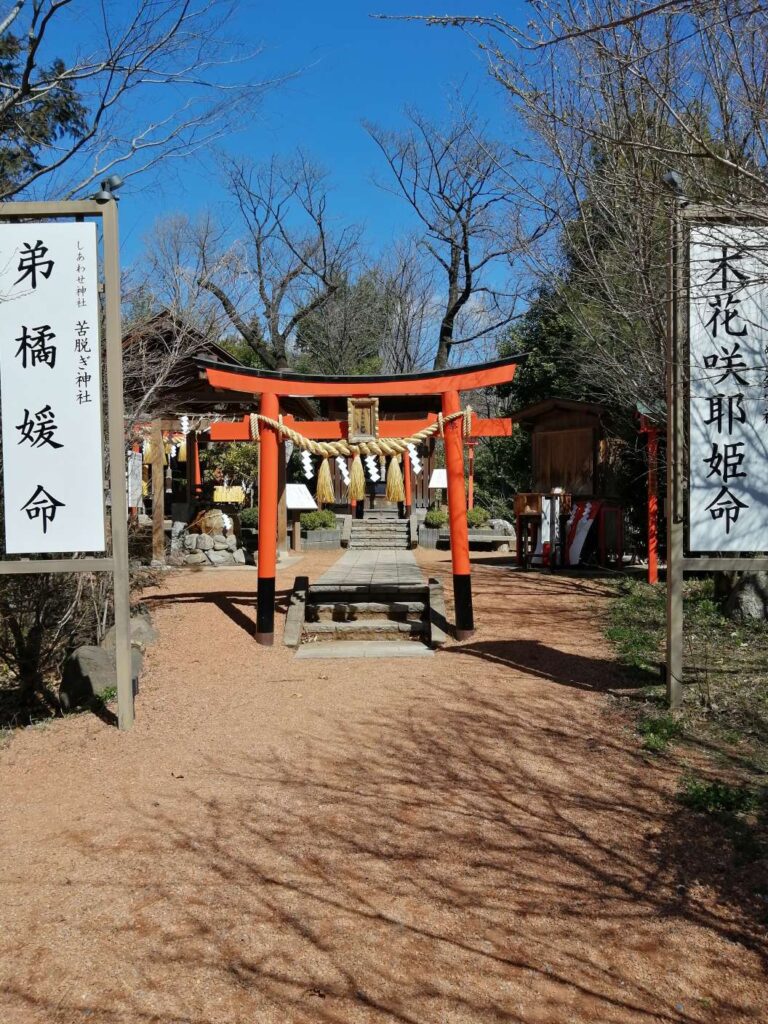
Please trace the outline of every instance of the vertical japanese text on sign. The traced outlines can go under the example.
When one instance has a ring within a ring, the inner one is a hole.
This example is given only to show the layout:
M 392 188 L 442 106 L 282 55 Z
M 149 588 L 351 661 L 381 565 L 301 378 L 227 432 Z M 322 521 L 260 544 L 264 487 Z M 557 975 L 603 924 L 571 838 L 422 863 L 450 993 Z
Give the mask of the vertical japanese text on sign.
M 94 552 L 105 551 L 103 457 L 99 344 L 97 326 L 99 322 L 96 226 L 91 223 L 5 223 L 0 226 L 0 386 L 3 420 L 3 491 L 6 552 L 20 554 Z
M 689 546 L 692 553 L 764 551 L 768 534 L 768 459 L 765 452 L 768 435 L 768 375 L 766 371 L 766 342 L 768 327 L 768 233 L 764 229 L 729 225 L 692 227 L 690 247 L 690 406 Z

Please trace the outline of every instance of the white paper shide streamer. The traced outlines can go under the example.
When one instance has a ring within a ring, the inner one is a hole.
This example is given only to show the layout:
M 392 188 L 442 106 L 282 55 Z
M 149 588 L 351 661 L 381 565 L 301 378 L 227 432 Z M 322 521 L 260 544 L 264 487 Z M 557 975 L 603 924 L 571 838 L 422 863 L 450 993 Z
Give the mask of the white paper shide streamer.
M 421 473 L 422 467 L 417 449 L 414 444 L 411 443 L 407 445 L 412 468 L 414 475 L 417 476 Z
M 365 464 L 368 470 L 369 479 L 373 482 L 378 482 L 380 479 L 379 467 L 377 458 L 372 455 L 365 456 Z

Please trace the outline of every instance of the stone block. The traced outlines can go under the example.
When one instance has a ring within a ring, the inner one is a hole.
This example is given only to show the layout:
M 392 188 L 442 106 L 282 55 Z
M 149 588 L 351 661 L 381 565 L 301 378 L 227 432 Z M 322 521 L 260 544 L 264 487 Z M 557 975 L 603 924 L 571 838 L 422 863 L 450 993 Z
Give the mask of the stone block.
M 737 581 L 726 602 L 725 609 L 727 615 L 736 621 L 763 620 L 768 617 L 768 573 L 761 571 L 744 573 Z
M 213 538 L 213 544 L 214 550 L 225 550 L 227 547 L 227 538 L 222 534 L 214 534 L 212 540 Z
M 206 551 L 206 557 L 209 562 L 214 565 L 219 565 L 232 564 L 233 562 L 231 553 L 227 551 L 215 550 Z
M 228 551 L 234 552 L 237 548 L 238 544 L 237 537 L 233 534 L 226 538 L 226 546 Z
M 418 535 L 418 541 L 419 545 L 425 548 L 437 548 L 439 537 L 439 530 L 420 525 Z
M 70 710 L 88 702 L 95 696 L 101 696 L 107 690 L 116 688 L 117 682 L 114 651 L 109 651 L 102 647 L 84 646 L 74 651 L 64 663 L 59 695 L 62 707 L 66 710 Z M 138 683 L 143 658 L 140 650 L 134 647 L 131 651 L 131 664 L 134 693 L 138 692 Z
M 339 548 L 341 543 L 341 529 L 318 529 L 320 530 L 304 531 L 302 534 L 302 542 L 305 550 L 310 550 L 324 548 Z
M 243 549 L 238 549 L 231 553 L 235 564 L 246 564 L 246 558 L 245 553 Z
M 158 634 L 152 625 L 149 614 L 145 612 L 131 616 L 131 644 L 143 648 L 155 642 Z M 114 625 L 107 630 L 100 647 L 113 653 L 115 649 L 115 629 Z
M 309 586 L 308 577 L 299 575 L 295 580 L 284 625 L 283 642 L 286 646 L 297 648 L 300 643 L 305 620 L 307 595 Z
M 171 538 L 171 552 L 179 552 L 183 550 L 184 544 L 183 534 L 186 529 L 186 523 L 179 521 L 177 521 L 172 523 Z
M 191 552 L 196 550 L 197 546 L 198 535 L 189 533 L 184 536 L 184 546 L 186 550 Z
M 208 551 L 214 549 L 214 542 L 212 537 L 206 534 L 199 534 L 197 537 L 197 542 L 196 549 L 199 551 Z
M 188 565 L 192 565 L 201 564 L 206 562 L 206 556 L 204 552 L 200 551 L 194 551 L 186 555 L 185 562 Z

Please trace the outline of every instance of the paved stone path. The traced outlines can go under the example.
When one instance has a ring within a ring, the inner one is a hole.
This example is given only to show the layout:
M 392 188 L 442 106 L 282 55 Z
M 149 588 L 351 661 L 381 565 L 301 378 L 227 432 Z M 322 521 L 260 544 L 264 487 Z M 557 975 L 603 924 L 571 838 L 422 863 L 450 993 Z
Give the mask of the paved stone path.
M 370 549 L 364 550 L 347 551 L 320 578 L 316 583 L 321 586 L 378 586 L 390 584 L 418 585 L 425 582 L 424 577 L 411 551 L 402 549 Z

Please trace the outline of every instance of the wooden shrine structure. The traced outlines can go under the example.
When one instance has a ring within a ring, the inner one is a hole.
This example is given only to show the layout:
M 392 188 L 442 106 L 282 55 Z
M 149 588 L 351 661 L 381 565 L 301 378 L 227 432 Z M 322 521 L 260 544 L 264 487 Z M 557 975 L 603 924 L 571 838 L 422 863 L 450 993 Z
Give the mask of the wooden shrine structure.
M 510 383 L 523 356 L 517 355 L 485 364 L 397 376 L 315 376 L 282 371 L 271 372 L 205 360 L 197 360 L 208 386 L 224 396 L 248 396 L 251 402 L 258 400 L 258 410 L 243 417 L 241 421 L 211 423 L 210 441 L 260 441 L 257 621 L 256 640 L 263 644 L 272 644 L 274 635 L 275 583 L 277 552 L 279 473 L 285 462 L 279 456 L 281 441 L 286 438 L 324 456 L 340 454 L 350 458 L 371 453 L 402 456 L 405 506 L 412 503 L 412 476 L 406 440 L 442 436 L 445 446 L 456 634 L 465 639 L 474 629 L 468 535 L 464 458 L 464 445 L 478 438 L 512 436 L 511 419 L 480 419 L 461 405 L 460 393 Z M 314 398 L 325 418 L 299 420 L 287 408 Z
M 623 510 L 615 499 L 615 483 L 610 463 L 606 424 L 608 409 L 600 404 L 561 398 L 550 398 L 512 413 L 511 420 L 531 435 L 531 492 L 517 495 L 515 500 L 517 555 L 518 565 L 528 565 L 530 556 L 545 543 L 549 549 L 544 556 L 549 567 L 566 566 L 568 538 L 565 533 L 566 515 L 558 530 L 550 522 L 550 537 L 540 537 L 543 507 L 557 495 L 564 495 L 565 508 L 576 508 L 575 524 L 587 506 L 595 516 L 596 556 L 599 565 L 621 564 L 623 553 Z M 556 550 L 554 538 L 560 532 L 560 544 Z

